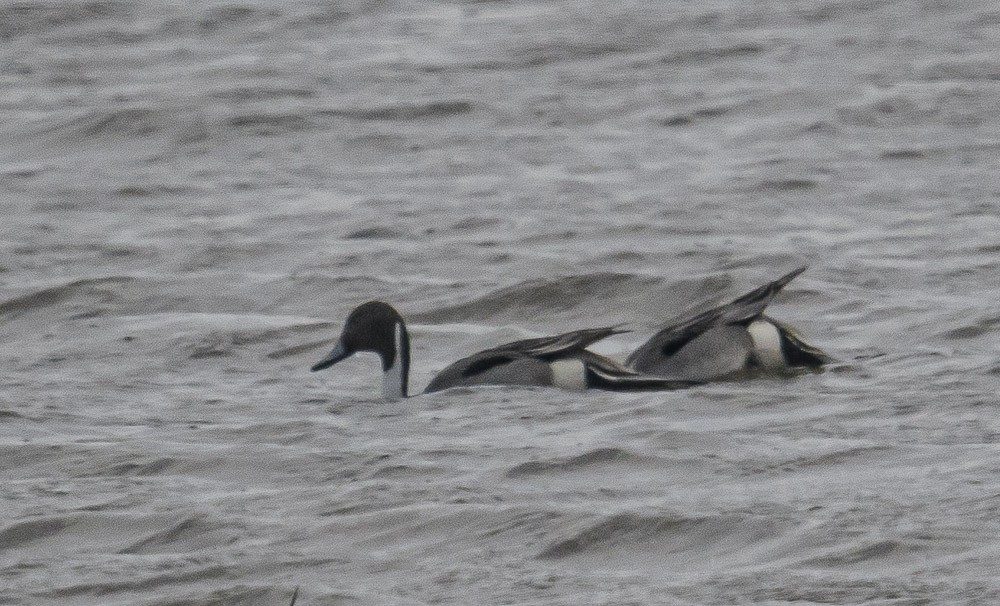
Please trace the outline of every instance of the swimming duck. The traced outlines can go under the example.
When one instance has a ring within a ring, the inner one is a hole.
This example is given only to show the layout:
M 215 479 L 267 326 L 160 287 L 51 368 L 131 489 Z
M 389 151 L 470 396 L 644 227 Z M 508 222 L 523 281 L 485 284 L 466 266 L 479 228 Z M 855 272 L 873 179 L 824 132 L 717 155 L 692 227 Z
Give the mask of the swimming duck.
M 515 341 L 479 352 L 455 362 L 439 372 L 425 389 L 427 393 L 458 386 L 485 385 L 520 385 L 551 386 L 580 390 L 589 388 L 621 391 L 638 390 L 668 390 L 689 387 L 696 382 L 648 376 L 626 368 L 619 363 L 586 349 L 589 345 L 611 335 L 626 332 L 613 327 L 602 327 L 574 331 L 554 336 Z M 348 316 L 340 337 L 332 351 L 310 369 L 315 372 L 329 367 L 359 351 L 374 352 L 380 356 L 383 374 L 383 394 L 386 399 L 407 398 L 410 361 L 409 335 L 403 317 L 389 303 L 370 301 L 355 308 Z
M 626 366 L 641 373 L 673 378 L 701 381 L 740 377 L 755 372 L 781 373 L 796 368 L 817 368 L 833 359 L 806 342 L 791 328 L 765 315 L 764 310 L 782 288 L 807 268 L 801 267 L 726 304 L 692 314 L 666 326 L 628 356 Z

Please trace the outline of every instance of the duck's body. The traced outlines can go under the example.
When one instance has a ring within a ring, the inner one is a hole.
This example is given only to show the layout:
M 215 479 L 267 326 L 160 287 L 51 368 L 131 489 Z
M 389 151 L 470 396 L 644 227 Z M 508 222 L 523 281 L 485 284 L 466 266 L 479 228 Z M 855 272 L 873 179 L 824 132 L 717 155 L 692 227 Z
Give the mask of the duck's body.
M 726 304 L 700 311 L 667 325 L 632 353 L 626 360 L 627 367 L 644 374 L 696 381 L 731 379 L 759 372 L 776 373 L 787 372 L 796 368 L 817 368 L 831 360 L 826 354 L 802 340 L 791 328 L 765 315 L 764 310 L 779 291 L 807 268 L 801 267 Z
M 550 337 L 521 340 L 478 352 L 451 364 L 433 378 L 425 391 L 432 392 L 458 386 L 503 385 L 549 386 L 580 390 L 590 388 L 614 390 L 664 390 L 688 387 L 694 383 L 643 375 L 616 362 L 586 349 L 590 344 L 620 331 L 611 326 L 570 332 Z M 409 338 L 404 319 L 392 306 L 383 302 L 373 301 L 359 306 L 349 315 L 339 341 L 332 351 L 311 369 L 315 371 L 329 367 L 357 351 L 373 351 L 381 357 L 383 371 L 383 394 L 388 400 L 407 396 L 409 365 Z
M 457 386 L 484 385 L 524 385 L 551 386 L 574 390 L 593 388 L 613 390 L 671 389 L 689 386 L 690 382 L 668 381 L 655 377 L 643 376 L 606 357 L 586 349 L 591 344 L 612 335 L 624 332 L 611 327 L 577 330 L 553 336 L 516 341 L 485 350 L 459 360 L 439 372 L 431 381 L 425 391 L 430 392 Z

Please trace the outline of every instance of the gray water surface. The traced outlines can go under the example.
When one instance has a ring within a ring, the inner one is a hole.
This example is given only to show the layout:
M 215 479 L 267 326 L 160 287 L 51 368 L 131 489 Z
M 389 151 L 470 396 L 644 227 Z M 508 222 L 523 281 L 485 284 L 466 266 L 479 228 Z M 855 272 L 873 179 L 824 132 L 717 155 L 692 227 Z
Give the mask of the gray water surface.
M 1000 414 L 1000 310 L 1000 13 L 991 2 L 682 3 L 678 2 L 62 2 L 31 0 L 0 5 L 0 604 L 283 605 L 300 585 L 299 604 L 993 604 L 1000 598 Z M 316 375 L 307 369 L 328 349 L 352 307 L 375 297 L 393 303 L 411 321 L 415 390 L 454 359 L 508 340 L 624 321 L 633 330 L 596 346 L 621 359 L 662 323 L 698 303 L 734 297 L 801 264 L 809 264 L 770 310 L 839 360 L 824 373 L 641 394 L 498 388 L 446 391 L 395 403 L 380 402 L 378 361 L 362 355 Z

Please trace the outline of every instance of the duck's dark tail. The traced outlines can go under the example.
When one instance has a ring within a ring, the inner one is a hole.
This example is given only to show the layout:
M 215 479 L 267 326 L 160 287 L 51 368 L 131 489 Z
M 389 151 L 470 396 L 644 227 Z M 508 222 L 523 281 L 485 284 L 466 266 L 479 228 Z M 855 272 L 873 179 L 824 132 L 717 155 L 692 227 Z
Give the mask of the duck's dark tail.
M 826 364 L 837 361 L 836 359 L 814 346 L 808 343 L 792 328 L 771 318 L 766 319 L 774 324 L 779 332 L 783 353 L 789 366 L 797 367 L 818 368 Z
M 723 316 L 733 316 L 725 318 L 729 322 L 734 322 L 742 320 L 748 320 L 760 314 L 776 295 L 792 280 L 806 270 L 807 266 L 802 266 L 773 281 L 743 295 L 722 308 L 726 311 Z

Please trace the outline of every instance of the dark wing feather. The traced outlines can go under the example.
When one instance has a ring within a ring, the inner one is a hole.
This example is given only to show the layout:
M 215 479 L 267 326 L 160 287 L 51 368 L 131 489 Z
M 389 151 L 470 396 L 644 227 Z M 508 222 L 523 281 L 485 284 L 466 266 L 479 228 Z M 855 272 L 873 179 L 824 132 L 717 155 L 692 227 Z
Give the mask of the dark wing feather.
M 474 376 L 501 365 L 509 363 L 517 359 L 512 356 L 504 354 L 497 354 L 489 355 L 489 352 L 481 352 L 466 359 L 467 364 L 461 371 L 462 376 L 469 377 Z
M 747 323 L 760 316 L 779 291 L 807 268 L 802 266 L 775 280 L 741 296 L 730 302 L 679 320 L 663 328 L 629 356 L 626 363 L 632 365 L 637 358 L 652 353 L 661 354 L 668 357 L 681 349 L 685 344 L 714 326 Z
M 609 336 L 628 332 L 615 326 L 605 327 L 578 330 L 547 337 L 520 340 L 495 347 L 479 353 L 510 356 L 555 359 L 568 354 L 578 353 L 590 345 Z
M 641 374 L 627 368 L 611 359 L 588 351 L 583 358 L 586 365 L 587 381 L 588 387 L 592 388 L 615 391 L 672 390 L 688 388 L 698 384 L 696 381 L 678 380 Z
M 533 358 L 551 360 L 581 352 L 591 344 L 612 335 L 627 332 L 614 326 L 573 331 L 552 336 L 520 340 L 508 343 L 476 353 L 452 364 L 446 371 L 454 372 L 461 368 L 460 375 L 466 377 L 472 377 L 499 366 L 524 358 Z M 440 375 L 447 375 L 444 370 Z

